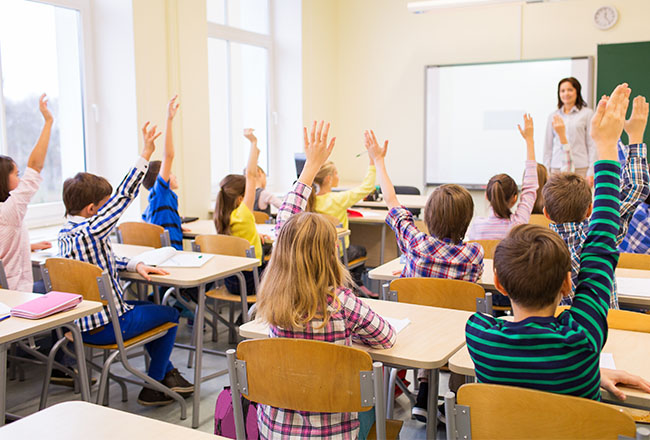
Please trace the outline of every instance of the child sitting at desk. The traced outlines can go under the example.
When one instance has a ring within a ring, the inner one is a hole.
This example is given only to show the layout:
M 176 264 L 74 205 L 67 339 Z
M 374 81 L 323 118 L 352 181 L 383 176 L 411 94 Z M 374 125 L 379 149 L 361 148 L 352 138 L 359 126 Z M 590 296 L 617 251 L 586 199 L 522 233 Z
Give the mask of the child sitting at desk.
M 526 142 L 527 150 L 527 156 L 521 194 L 519 198 L 519 203 L 514 213 L 510 212 L 518 200 L 518 189 L 514 180 L 508 174 L 499 174 L 492 177 L 487 185 L 486 196 L 490 204 L 490 214 L 486 217 L 480 217 L 474 220 L 468 234 L 468 239 L 472 240 L 503 239 L 511 228 L 516 225 L 528 223 L 535 203 L 536 193 L 538 187 L 537 166 L 535 159 L 534 134 L 533 120 L 530 115 L 524 114 L 524 128 L 518 125 L 519 132 Z
M 137 271 L 146 280 L 150 280 L 149 274 L 168 274 L 163 270 L 154 268 L 132 259 L 116 257 L 112 250 L 110 236 L 122 214 L 137 196 L 140 184 L 148 168 L 148 162 L 155 148 L 154 141 L 160 134 L 155 132 L 155 126 L 148 130 L 148 121 L 143 128 L 144 148 L 136 163 L 128 172 L 112 196 L 112 187 L 106 179 L 89 173 L 79 173 L 65 181 L 63 187 L 63 199 L 66 210 L 66 222 L 59 233 L 59 252 L 62 257 L 75 259 L 96 265 L 108 272 L 111 278 L 112 288 L 110 292 L 115 298 L 124 340 L 128 339 L 168 322 L 178 322 L 179 315 L 175 308 L 143 302 L 125 301 L 117 270 Z M 183 378 L 169 360 L 175 339 L 177 327 L 172 327 L 164 336 L 144 345 L 151 358 L 148 375 L 186 398 L 193 393 L 194 386 Z M 108 306 L 104 304 L 103 311 L 78 320 L 84 342 L 101 345 L 115 343 L 114 329 L 110 319 Z M 138 403 L 147 406 L 165 405 L 173 402 L 172 398 L 163 392 L 144 387 L 138 397 Z
M 175 102 L 178 96 L 174 96 L 168 103 L 167 120 L 166 120 L 164 153 L 162 161 L 151 161 L 142 183 L 149 192 L 147 207 L 142 215 L 142 219 L 146 222 L 164 227 L 169 233 L 171 246 L 178 250 L 183 250 L 183 238 L 181 222 L 181 218 L 178 212 L 178 197 L 174 191 L 179 188 L 176 176 L 171 173 L 172 164 L 174 157 L 174 150 L 172 130 L 173 119 L 180 105 Z
M 607 337 L 607 316 L 618 253 L 616 249 L 616 236 L 619 231 L 619 182 L 620 166 L 617 160 L 616 142 L 622 130 L 630 92 L 626 83 L 617 87 L 609 100 L 604 97 L 599 103 L 592 122 L 591 133 L 597 146 L 599 160 L 595 165 L 595 196 L 592 224 L 582 249 L 576 294 L 571 308 L 555 316 L 556 309 L 562 297 L 571 291 L 571 258 L 565 243 L 553 231 L 537 225 L 519 225 L 513 228 L 508 235 L 496 248 L 494 260 L 494 284 L 501 293 L 510 297 L 514 314 L 514 321 L 505 321 L 478 313 L 471 316 L 466 325 L 466 340 L 479 382 L 518 386 L 600 400 L 600 354 Z
M 309 197 L 314 176 L 329 156 L 334 146 L 334 139 L 328 144 L 329 123 L 323 128 L 322 121 L 317 128 L 315 122 L 309 138 L 304 128 L 306 163 L 292 191 L 286 196 L 277 216 L 275 248 L 261 284 L 258 299 L 258 316 L 270 324 L 270 336 L 319 340 L 349 346 L 355 340 L 377 348 L 391 348 L 395 342 L 396 333 L 389 323 L 376 314 L 347 288 L 350 275 L 340 261 L 337 250 L 337 234 L 333 225 L 321 215 L 304 212 Z M 325 414 L 284 409 L 260 405 L 258 421 L 262 438 L 281 438 L 298 432 L 301 438 L 365 438 L 367 432 L 359 433 L 359 418 L 357 413 L 332 413 Z
M 543 191 L 545 202 L 544 214 L 553 222 L 550 226 L 567 244 L 571 255 L 571 270 L 572 276 L 571 293 L 562 299 L 562 305 L 570 305 L 578 281 L 579 259 L 588 230 L 592 225 L 590 218 L 592 207 L 592 194 L 588 183 L 582 176 L 570 173 L 558 173 L 551 176 Z M 626 162 L 622 166 L 620 189 L 621 198 L 620 213 L 621 226 L 616 237 L 618 246 L 627 233 L 628 225 L 637 206 L 648 197 L 650 190 L 646 147 L 642 140 L 648 116 L 648 104 L 642 96 L 634 98 L 631 118 L 624 125 L 630 141 Z M 615 279 L 613 290 L 610 300 L 610 308 L 619 309 Z

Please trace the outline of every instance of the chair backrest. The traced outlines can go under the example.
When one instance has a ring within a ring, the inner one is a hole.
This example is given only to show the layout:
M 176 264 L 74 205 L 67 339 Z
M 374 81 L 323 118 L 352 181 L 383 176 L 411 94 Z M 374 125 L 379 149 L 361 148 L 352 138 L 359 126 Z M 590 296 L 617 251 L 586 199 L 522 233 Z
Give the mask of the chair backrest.
M 258 211 L 253 211 L 253 214 L 255 219 L 255 223 L 258 224 L 263 224 L 267 222 L 270 217 L 266 212 Z
M 416 187 L 412 186 L 401 186 L 399 185 L 394 187 L 396 194 L 419 195 L 421 194 L 420 190 Z M 410 208 L 408 210 L 416 217 L 420 216 L 421 210 L 418 208 Z
M 211 234 L 209 235 L 200 235 L 196 237 L 194 241 L 195 249 L 201 252 L 222 255 L 245 257 L 249 256 L 247 252 L 248 252 L 251 246 L 247 240 L 240 237 L 218 234 Z
M 121 243 L 132 245 L 147 246 L 157 248 L 170 245 L 168 232 L 163 227 L 156 225 L 143 222 L 123 222 L 117 226 L 118 238 Z
M 551 221 L 542 214 L 532 214 L 529 221 L 529 224 L 534 224 L 542 226 L 548 228 L 551 222 Z
M 97 278 L 102 276 L 102 269 L 95 265 L 77 260 L 61 258 L 48 258 L 41 266 L 45 285 L 47 292 L 52 290 L 78 294 L 82 295 L 85 300 L 97 301 L 104 304 L 108 303 L 101 296 L 97 282 Z
M 483 247 L 484 251 L 484 258 L 489 259 L 494 259 L 494 252 L 497 246 L 501 240 L 471 240 L 468 242 L 472 242 L 479 243 Z
M 608 326 L 611 329 L 623 330 L 641 332 L 646 332 L 650 333 L 650 315 L 644 313 L 620 310 L 614 309 L 610 309 L 607 316 Z M 562 311 L 567 310 L 570 306 L 559 306 L 556 310 L 556 316 L 560 314 Z
M 385 411 L 383 397 L 383 377 L 381 363 L 374 363 L 367 352 L 351 347 L 319 341 L 287 338 L 270 338 L 244 341 L 239 344 L 236 353 L 232 349 L 227 351 L 233 403 L 241 407 L 240 392 L 251 401 L 286 409 L 315 412 L 356 412 L 369 410 L 375 405 L 377 417 L 383 416 L 383 425 L 380 418 L 377 419 L 378 432 L 377 438 L 383 438 L 379 433 L 379 427 L 385 426 Z M 237 410 L 235 406 L 235 416 L 238 421 Z
M 401 302 L 420 305 L 469 311 L 473 312 L 480 308 L 484 313 L 492 314 L 491 294 L 487 294 L 487 301 L 485 290 L 478 284 L 460 280 L 435 278 L 397 278 L 390 283 L 389 298 Z M 391 297 L 392 292 L 396 292 L 396 298 Z M 483 308 L 477 306 L 487 302 Z
M 646 270 L 650 270 L 650 254 L 620 253 L 618 262 L 617 267 L 620 268 L 635 269 Z
M 447 416 L 447 432 L 450 439 L 450 432 L 457 431 L 457 438 L 464 438 L 465 430 L 470 430 L 472 440 L 491 439 L 549 439 L 617 439 L 620 434 L 634 439 L 636 432 L 635 423 L 631 417 L 611 406 L 587 399 L 516 387 L 487 384 L 465 384 L 458 390 L 457 404 L 454 411 L 453 393 L 448 393 L 445 397 L 446 410 L 446 414 L 456 414 L 456 418 Z M 505 414 L 511 415 L 505 424 L 503 418 Z M 467 406 L 470 411 L 464 411 Z
M 0 288 L 5 289 L 9 289 L 5 271 L 4 266 L 1 259 L 0 262 Z

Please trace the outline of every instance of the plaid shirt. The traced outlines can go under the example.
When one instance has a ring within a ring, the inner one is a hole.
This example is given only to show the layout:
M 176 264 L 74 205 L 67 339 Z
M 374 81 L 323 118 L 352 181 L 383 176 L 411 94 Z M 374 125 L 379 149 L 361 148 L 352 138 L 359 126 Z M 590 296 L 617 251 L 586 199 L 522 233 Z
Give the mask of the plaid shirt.
M 629 225 L 629 229 L 619 248 L 620 252 L 625 252 L 645 254 L 650 253 L 650 205 L 646 203 L 641 203 L 634 213 Z
M 477 243 L 464 243 L 454 244 L 448 239 L 439 239 L 434 236 L 426 234 L 418 230 L 414 223 L 411 212 L 400 206 L 390 210 L 386 219 L 387 223 L 395 233 L 400 251 L 406 256 L 406 264 L 400 277 L 430 277 L 455 279 L 476 282 L 482 276 L 484 251 L 481 245 Z
M 627 233 L 628 227 L 636 208 L 640 202 L 646 199 L 650 190 L 650 178 L 648 174 L 647 153 L 645 144 L 634 144 L 627 147 L 627 160 L 621 172 L 621 180 L 620 227 L 616 245 L 620 245 Z M 550 223 L 550 227 L 559 234 L 567 244 L 571 255 L 572 283 L 572 292 L 569 296 L 562 299 L 561 305 L 572 305 L 580 264 L 580 255 L 582 251 L 582 247 L 587 235 L 590 220 L 587 219 L 581 222 L 570 222 L 559 224 Z M 610 308 L 619 309 L 618 302 L 616 280 L 614 280 L 613 290 L 610 300 Z
M 322 327 L 322 320 L 314 319 L 301 329 L 288 330 L 271 325 L 269 329 L 270 337 L 299 338 L 323 341 L 349 346 L 355 341 L 377 348 L 391 348 L 396 341 L 396 333 L 389 323 L 375 313 L 348 289 L 339 287 L 336 300 L 331 300 L 329 305 L 330 319 L 326 326 Z M 258 422 L 261 439 L 281 438 L 286 439 L 354 439 L 358 437 L 359 423 L 357 413 L 321 413 L 287 410 L 260 404 L 258 414 Z M 278 225 L 276 229 L 277 233 L 292 214 L 302 212 L 306 205 L 311 188 L 297 181 L 293 189 L 286 197 L 277 215 Z
M 136 261 L 117 257 L 113 254 L 110 238 L 119 218 L 137 195 L 142 180 L 148 167 L 148 162 L 140 157 L 134 167 L 130 169 L 123 180 L 109 200 L 101 207 L 96 215 L 90 218 L 86 218 L 79 216 L 68 216 L 67 221 L 59 233 L 59 253 L 62 257 L 75 259 L 96 265 L 109 273 L 113 288 L 111 292 L 116 300 L 117 309 L 119 317 L 133 308 L 124 302 L 123 291 L 118 278 L 118 270 L 135 270 Z M 108 305 L 104 305 L 103 310 L 95 314 L 76 320 L 82 332 L 86 332 L 105 325 L 110 322 Z

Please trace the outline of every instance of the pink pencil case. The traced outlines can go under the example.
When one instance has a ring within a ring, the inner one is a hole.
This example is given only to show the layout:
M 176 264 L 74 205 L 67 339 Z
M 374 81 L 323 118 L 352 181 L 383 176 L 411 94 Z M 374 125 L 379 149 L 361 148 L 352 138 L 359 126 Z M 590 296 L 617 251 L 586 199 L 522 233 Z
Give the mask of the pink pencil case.
M 82 295 L 56 291 L 52 291 L 48 293 L 11 309 L 11 316 L 32 319 L 38 319 L 52 315 L 56 313 L 69 310 L 77 306 L 83 300 Z

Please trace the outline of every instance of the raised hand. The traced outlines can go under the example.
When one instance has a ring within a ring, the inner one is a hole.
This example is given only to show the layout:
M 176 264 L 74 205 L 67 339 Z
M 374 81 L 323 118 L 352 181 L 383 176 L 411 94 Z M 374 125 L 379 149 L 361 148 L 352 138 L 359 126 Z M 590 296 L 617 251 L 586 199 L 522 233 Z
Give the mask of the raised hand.
M 180 105 L 179 103 L 175 103 L 178 97 L 178 95 L 176 95 L 169 101 L 168 106 L 168 111 L 167 118 L 168 120 L 172 120 L 175 116 Z
M 566 135 L 566 129 L 563 118 L 557 114 L 553 116 L 552 126 L 554 130 L 557 134 L 560 140 L 563 145 L 568 143 Z
M 44 93 L 40 96 L 39 101 L 39 109 L 44 118 L 45 122 L 49 123 L 53 122 L 53 117 L 47 105 L 48 101 L 47 95 Z
M 624 129 L 628 135 L 630 144 L 636 144 L 643 143 L 643 137 L 647 122 L 649 110 L 649 105 L 645 97 L 641 96 L 634 97 L 632 112 L 630 118 L 624 122 Z
M 321 167 L 328 159 L 334 147 L 336 138 L 334 137 L 328 142 L 328 138 L 330 123 L 324 124 L 323 120 L 318 124 L 314 120 L 310 133 L 305 126 L 303 130 L 304 138 L 304 147 L 306 158 L 305 165 L 298 180 L 305 185 L 311 186 L 313 182 L 314 177 Z
M 610 97 L 603 96 L 599 102 L 595 113 L 591 122 L 591 135 L 596 144 L 600 160 L 618 160 L 617 146 L 617 142 L 622 132 L 625 122 L 625 116 L 629 102 L 629 98 L 631 91 L 626 82 L 617 86 Z
M 533 120 L 530 114 L 523 114 L 524 124 L 524 129 L 518 124 L 517 126 L 522 137 L 528 142 L 532 142 L 534 138 L 534 131 Z
M 254 134 L 254 129 L 252 128 L 248 128 L 244 129 L 244 137 L 250 141 L 252 143 L 258 144 L 257 143 L 257 139 L 255 135 Z
M 149 128 L 150 123 L 148 120 L 143 127 L 142 131 L 144 142 L 144 147 L 142 155 L 148 161 L 155 150 L 155 145 L 154 141 L 163 133 L 156 131 L 157 126 L 155 125 Z
M 387 151 L 388 144 L 388 140 L 384 141 L 383 147 L 379 146 L 377 139 L 373 131 L 371 129 L 370 131 L 366 130 L 364 133 L 365 147 L 373 163 L 378 163 L 376 162 L 385 158 Z

